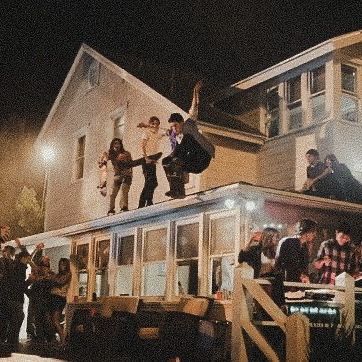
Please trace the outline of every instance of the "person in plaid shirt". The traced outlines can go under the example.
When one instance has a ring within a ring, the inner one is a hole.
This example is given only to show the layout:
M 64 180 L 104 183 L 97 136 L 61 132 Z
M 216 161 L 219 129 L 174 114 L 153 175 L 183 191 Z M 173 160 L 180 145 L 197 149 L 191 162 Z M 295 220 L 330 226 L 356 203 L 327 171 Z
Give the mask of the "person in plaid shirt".
M 358 271 L 357 253 L 354 246 L 350 240 L 351 228 L 347 223 L 343 222 L 338 225 L 334 239 L 327 240 L 321 243 L 319 250 L 317 254 L 317 258 L 314 262 L 315 268 L 320 271 L 320 278 L 319 283 L 326 284 L 335 284 L 335 279 L 341 272 L 346 272 L 354 276 Z

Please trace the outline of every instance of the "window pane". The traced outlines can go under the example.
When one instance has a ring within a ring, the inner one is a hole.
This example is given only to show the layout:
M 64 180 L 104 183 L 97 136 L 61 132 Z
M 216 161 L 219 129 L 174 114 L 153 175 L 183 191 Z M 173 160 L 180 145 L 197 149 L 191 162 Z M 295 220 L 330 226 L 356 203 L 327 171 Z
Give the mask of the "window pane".
M 342 79 L 341 80 L 342 86 L 342 90 L 355 93 L 356 91 L 356 83 L 357 75 L 356 68 L 342 64 L 341 69 L 341 75 Z
M 291 130 L 298 129 L 302 127 L 302 108 L 300 102 L 297 102 L 299 103 L 289 106 L 288 105 L 289 113 L 289 129 Z
M 176 258 L 180 259 L 181 258 L 185 258 L 198 257 L 199 230 L 199 226 L 198 222 L 193 224 L 183 225 L 177 227 L 177 253 Z
M 268 116 L 267 114 L 268 120 L 268 135 L 269 137 L 273 137 L 279 135 L 279 127 L 280 123 L 279 112 L 279 98 L 278 89 L 274 88 L 267 91 L 267 108 Z
M 278 135 L 279 135 L 280 130 L 279 129 L 280 126 L 279 109 L 275 109 L 277 110 L 273 110 L 269 115 L 270 118 L 268 128 L 268 136 L 270 137 L 274 137 Z
M 357 99 L 354 98 L 345 94 L 342 94 L 341 101 L 341 109 L 342 119 L 344 119 L 353 122 L 357 122 L 358 120 L 358 103 Z
M 109 295 L 109 291 L 108 286 L 109 286 L 108 281 L 108 271 L 106 270 L 98 270 L 96 274 L 96 280 L 95 291 L 98 297 L 99 296 L 105 296 Z
M 82 244 L 77 246 L 77 250 L 78 264 L 78 270 L 87 269 L 88 263 L 89 248 L 89 244 Z
M 318 95 L 313 97 L 311 100 L 312 117 L 313 121 L 315 121 L 325 117 L 326 113 L 325 108 L 325 94 L 320 94 Z
M 132 295 L 133 270 L 133 265 L 123 265 L 118 269 L 117 273 L 116 278 L 115 292 L 115 295 Z
M 117 118 L 114 122 L 114 137 L 117 138 L 123 139 L 124 133 L 125 123 L 124 116 Z
M 292 103 L 296 101 L 300 100 L 301 96 L 301 77 L 299 76 L 292 79 L 291 79 L 287 82 L 288 96 L 288 103 Z
M 117 262 L 118 265 L 128 265 L 133 264 L 134 241 L 134 236 L 130 234 L 130 236 L 121 237 L 120 239 L 118 251 Z
M 165 294 L 166 281 L 166 277 L 165 268 L 166 267 L 165 262 L 154 262 L 156 263 L 151 263 L 144 265 L 143 272 L 144 277 L 143 290 L 143 296 L 157 296 Z
M 310 90 L 311 94 L 314 94 L 322 91 L 325 90 L 325 67 L 324 65 L 320 67 L 315 69 L 310 72 Z
M 79 296 L 86 296 L 87 294 L 87 287 L 88 277 L 88 273 L 84 272 L 80 272 L 78 276 L 79 278 Z
M 77 156 L 78 158 L 83 157 L 84 157 L 85 145 L 85 136 L 83 136 L 78 139 Z
M 198 295 L 198 260 L 189 260 L 187 261 L 178 262 L 177 267 L 177 283 L 176 290 L 179 292 L 175 295 L 185 295 L 183 294 Z
M 274 88 L 267 91 L 267 110 L 270 111 L 271 111 L 277 108 L 279 109 L 279 98 L 278 89 L 276 88 Z
M 96 268 L 101 269 L 107 268 L 108 266 L 110 251 L 110 240 L 102 240 L 97 243 L 97 246 L 96 259 L 95 266 Z
M 154 261 L 160 261 L 165 259 L 166 255 L 167 231 L 166 227 L 162 229 L 152 230 L 146 232 L 144 242 L 143 259 L 145 262 Z
M 230 292 L 233 290 L 234 262 L 234 256 L 224 256 L 222 257 L 212 258 L 212 294 L 219 290 L 225 292 Z
M 81 158 L 76 161 L 76 178 L 79 179 L 83 178 L 84 164 L 84 158 Z
M 220 218 L 211 220 L 211 224 L 210 251 L 212 255 L 225 253 L 229 253 L 234 251 L 234 246 L 235 224 L 235 216 L 230 216 L 228 217 Z

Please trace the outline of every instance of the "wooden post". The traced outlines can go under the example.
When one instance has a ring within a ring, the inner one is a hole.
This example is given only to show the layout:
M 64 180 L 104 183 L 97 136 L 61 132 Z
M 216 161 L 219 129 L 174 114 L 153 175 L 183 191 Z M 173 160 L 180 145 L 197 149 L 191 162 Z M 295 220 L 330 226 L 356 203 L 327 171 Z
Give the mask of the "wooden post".
M 243 362 L 248 361 L 247 353 L 244 339 L 242 333 L 242 319 L 247 319 L 250 323 L 250 317 L 249 312 L 246 306 L 247 306 L 246 298 L 242 283 L 242 278 L 253 278 L 254 270 L 249 266 L 245 262 L 243 264 L 235 268 L 234 275 L 233 307 L 232 310 L 232 345 L 231 358 L 234 362 L 238 361 Z
M 286 322 L 286 361 L 291 362 L 309 362 L 309 350 L 310 332 L 309 319 L 305 316 L 301 314 L 293 314 L 287 317 Z

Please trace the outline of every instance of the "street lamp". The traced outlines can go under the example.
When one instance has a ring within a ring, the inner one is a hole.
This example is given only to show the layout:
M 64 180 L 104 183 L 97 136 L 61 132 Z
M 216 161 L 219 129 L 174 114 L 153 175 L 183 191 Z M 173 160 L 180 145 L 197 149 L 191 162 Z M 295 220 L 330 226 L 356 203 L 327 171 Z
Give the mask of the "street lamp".
M 48 177 L 48 170 L 49 166 L 55 158 L 56 153 L 55 152 L 54 148 L 48 145 L 43 145 L 41 149 L 41 154 L 44 164 L 45 169 L 44 174 L 43 192 L 42 196 L 41 205 L 41 212 L 43 213 L 45 205 L 45 200 L 47 191 Z

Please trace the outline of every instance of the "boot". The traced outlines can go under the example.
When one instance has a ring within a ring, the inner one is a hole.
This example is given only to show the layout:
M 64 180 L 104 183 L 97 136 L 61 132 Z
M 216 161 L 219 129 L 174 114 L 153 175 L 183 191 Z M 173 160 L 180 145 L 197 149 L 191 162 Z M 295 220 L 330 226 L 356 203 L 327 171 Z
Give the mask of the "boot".
M 182 180 L 182 177 L 176 176 L 170 176 L 169 179 L 170 191 L 166 192 L 165 195 L 175 199 L 178 198 L 184 198 L 185 196 L 185 189 L 184 184 Z

